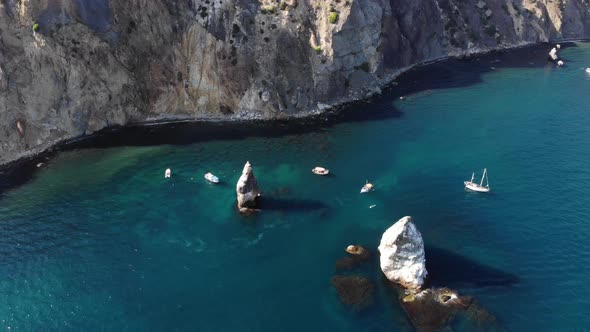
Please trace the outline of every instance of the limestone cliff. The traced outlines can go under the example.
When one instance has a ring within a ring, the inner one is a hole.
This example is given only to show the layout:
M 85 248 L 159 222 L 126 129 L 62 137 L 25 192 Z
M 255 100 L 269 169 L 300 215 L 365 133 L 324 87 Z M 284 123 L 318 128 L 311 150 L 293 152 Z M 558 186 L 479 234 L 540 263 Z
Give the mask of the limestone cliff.
M 326 105 L 361 98 L 376 91 L 402 69 L 419 62 L 450 56 L 566 38 L 590 37 L 590 0 L 578 0 L 257 0 L 1 0 L 0 5 L 0 164 L 44 149 L 57 142 L 91 133 L 109 126 L 160 119 L 272 119 L 305 115 L 324 109 Z M 38 32 L 33 31 L 33 23 L 38 22 Z

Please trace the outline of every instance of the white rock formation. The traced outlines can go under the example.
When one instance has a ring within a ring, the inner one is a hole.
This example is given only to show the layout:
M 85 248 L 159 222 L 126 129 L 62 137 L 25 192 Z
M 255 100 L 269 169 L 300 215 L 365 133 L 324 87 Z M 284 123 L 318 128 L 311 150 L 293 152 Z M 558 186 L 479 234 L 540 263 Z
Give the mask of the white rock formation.
M 398 220 L 394 225 L 387 229 L 383 235 L 378 249 L 380 253 L 380 266 L 384 274 L 389 280 L 400 284 L 406 288 L 413 289 L 419 289 L 422 285 L 427 274 L 425 263 L 425 255 L 423 239 L 420 233 L 409 215 Z
M 238 203 L 238 207 L 241 212 L 246 212 L 253 208 L 255 208 L 257 199 L 261 195 L 258 187 L 257 181 L 254 175 L 251 164 L 247 161 L 243 169 L 242 174 L 237 183 L 236 188 L 237 199 Z

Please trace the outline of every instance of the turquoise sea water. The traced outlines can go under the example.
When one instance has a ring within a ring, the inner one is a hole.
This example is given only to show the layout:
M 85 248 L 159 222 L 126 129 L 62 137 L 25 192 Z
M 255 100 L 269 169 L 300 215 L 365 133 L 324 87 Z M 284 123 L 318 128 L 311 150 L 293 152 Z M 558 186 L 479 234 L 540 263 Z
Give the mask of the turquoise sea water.
M 407 331 L 411 328 L 396 300 L 384 289 L 375 263 L 359 271 L 377 283 L 376 303 L 367 311 L 355 313 L 341 305 L 330 283 L 336 260 L 344 255 L 344 247 L 355 242 L 375 251 L 383 231 L 402 216 L 412 215 L 423 236 L 433 284 L 449 286 L 474 297 L 509 331 L 590 331 L 590 284 L 590 103 L 590 77 L 582 68 L 590 66 L 590 45 L 579 43 L 561 50 L 566 66 L 558 69 L 545 61 L 546 49 L 520 50 L 463 62 L 452 61 L 423 68 L 401 80 L 399 86 L 374 103 L 356 105 L 353 114 L 300 133 L 200 140 L 183 139 L 180 145 L 165 144 L 84 149 L 58 153 L 22 185 L 5 190 L 0 199 L 0 328 L 15 331 L 79 330 L 138 331 L 177 330 L 210 331 Z M 262 213 L 243 218 L 235 212 L 235 185 L 245 161 L 251 161 L 265 199 Z M 487 195 L 464 192 L 462 181 L 487 166 L 493 192 Z M 318 164 L 332 169 L 333 177 L 317 177 L 309 171 Z M 218 186 L 207 184 L 201 176 L 211 170 L 224 181 Z M 358 193 L 367 178 L 375 183 L 377 190 L 365 196 Z M 158 142 L 158 138 L 146 135 L 126 140 Z M 164 180 L 163 173 L 170 166 L 173 178 Z

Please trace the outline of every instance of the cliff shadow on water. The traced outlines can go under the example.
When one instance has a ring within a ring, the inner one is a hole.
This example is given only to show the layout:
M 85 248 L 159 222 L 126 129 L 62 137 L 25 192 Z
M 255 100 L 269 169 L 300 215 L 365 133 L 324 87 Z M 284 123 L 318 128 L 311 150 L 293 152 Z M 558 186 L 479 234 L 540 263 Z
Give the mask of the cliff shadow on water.
M 251 137 L 274 138 L 289 135 L 302 135 L 308 133 L 326 131 L 337 124 L 344 123 L 377 121 L 402 117 L 403 113 L 393 103 L 401 98 L 411 99 L 413 95 L 428 93 L 433 90 L 440 89 L 468 87 L 482 82 L 482 76 L 489 72 L 503 68 L 539 68 L 556 66 L 547 60 L 549 51 L 553 45 L 545 43 L 516 49 L 496 51 L 487 54 L 460 58 L 452 58 L 416 67 L 402 74 L 393 82 L 384 89 L 381 95 L 369 97 L 365 100 L 347 103 L 322 114 L 301 118 L 260 121 L 218 121 L 198 120 L 194 121 L 141 123 L 103 129 L 95 134 L 62 143 L 32 158 L 24 158 L 0 167 L 0 195 L 10 189 L 25 183 L 34 175 L 40 163 L 48 163 L 57 152 L 80 149 L 125 146 L 182 145 L 218 140 L 241 140 Z M 572 42 L 561 43 L 562 49 L 577 46 Z M 275 202 L 269 205 L 282 205 Z

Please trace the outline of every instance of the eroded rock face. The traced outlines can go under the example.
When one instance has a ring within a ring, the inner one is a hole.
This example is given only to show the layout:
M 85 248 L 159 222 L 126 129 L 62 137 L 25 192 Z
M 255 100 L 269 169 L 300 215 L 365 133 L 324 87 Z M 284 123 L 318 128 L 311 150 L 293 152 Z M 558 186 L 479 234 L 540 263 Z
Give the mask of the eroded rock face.
M 332 277 L 331 282 L 336 289 L 340 300 L 343 304 L 350 306 L 356 310 L 361 310 L 370 306 L 374 301 L 375 288 L 372 282 L 368 278 L 360 276 L 344 276 L 338 275 Z
M 248 212 L 248 211 L 256 208 L 257 204 L 257 200 L 260 194 L 256 178 L 253 172 L 252 167 L 249 161 L 247 161 L 243 169 L 242 174 L 237 183 L 236 188 L 237 197 L 238 205 L 238 209 L 242 212 Z
M 1 66 L 0 67 L 0 92 L 4 91 L 7 89 L 8 85 L 7 78 Z
M 389 280 L 401 284 L 404 288 L 414 289 L 418 289 L 422 286 L 427 275 L 424 245 L 422 237 L 415 225 L 412 221 L 411 217 L 407 216 L 400 219 L 383 234 L 380 244 L 378 248 L 380 253 L 380 266 L 382 271 Z
M 77 0 L 38 0 L 34 1 L 3 1 L 0 6 L 0 162 L 4 163 L 30 152 L 38 152 L 59 141 L 89 134 L 109 126 L 160 119 L 272 119 L 314 114 L 338 103 L 363 98 L 376 92 L 401 69 L 416 63 L 448 56 L 456 56 L 563 38 L 590 38 L 590 2 L 582 0 L 544 2 L 532 0 L 509 2 L 502 0 L 437 1 L 415 0 L 286 1 L 260 0 L 220 1 L 198 0 L 179 1 Z M 22 139 L 13 124 L 18 117 L 27 123 L 26 139 Z M 39 22 L 39 33 L 32 34 L 33 21 Z M 332 11 L 338 12 L 337 21 L 329 21 Z

